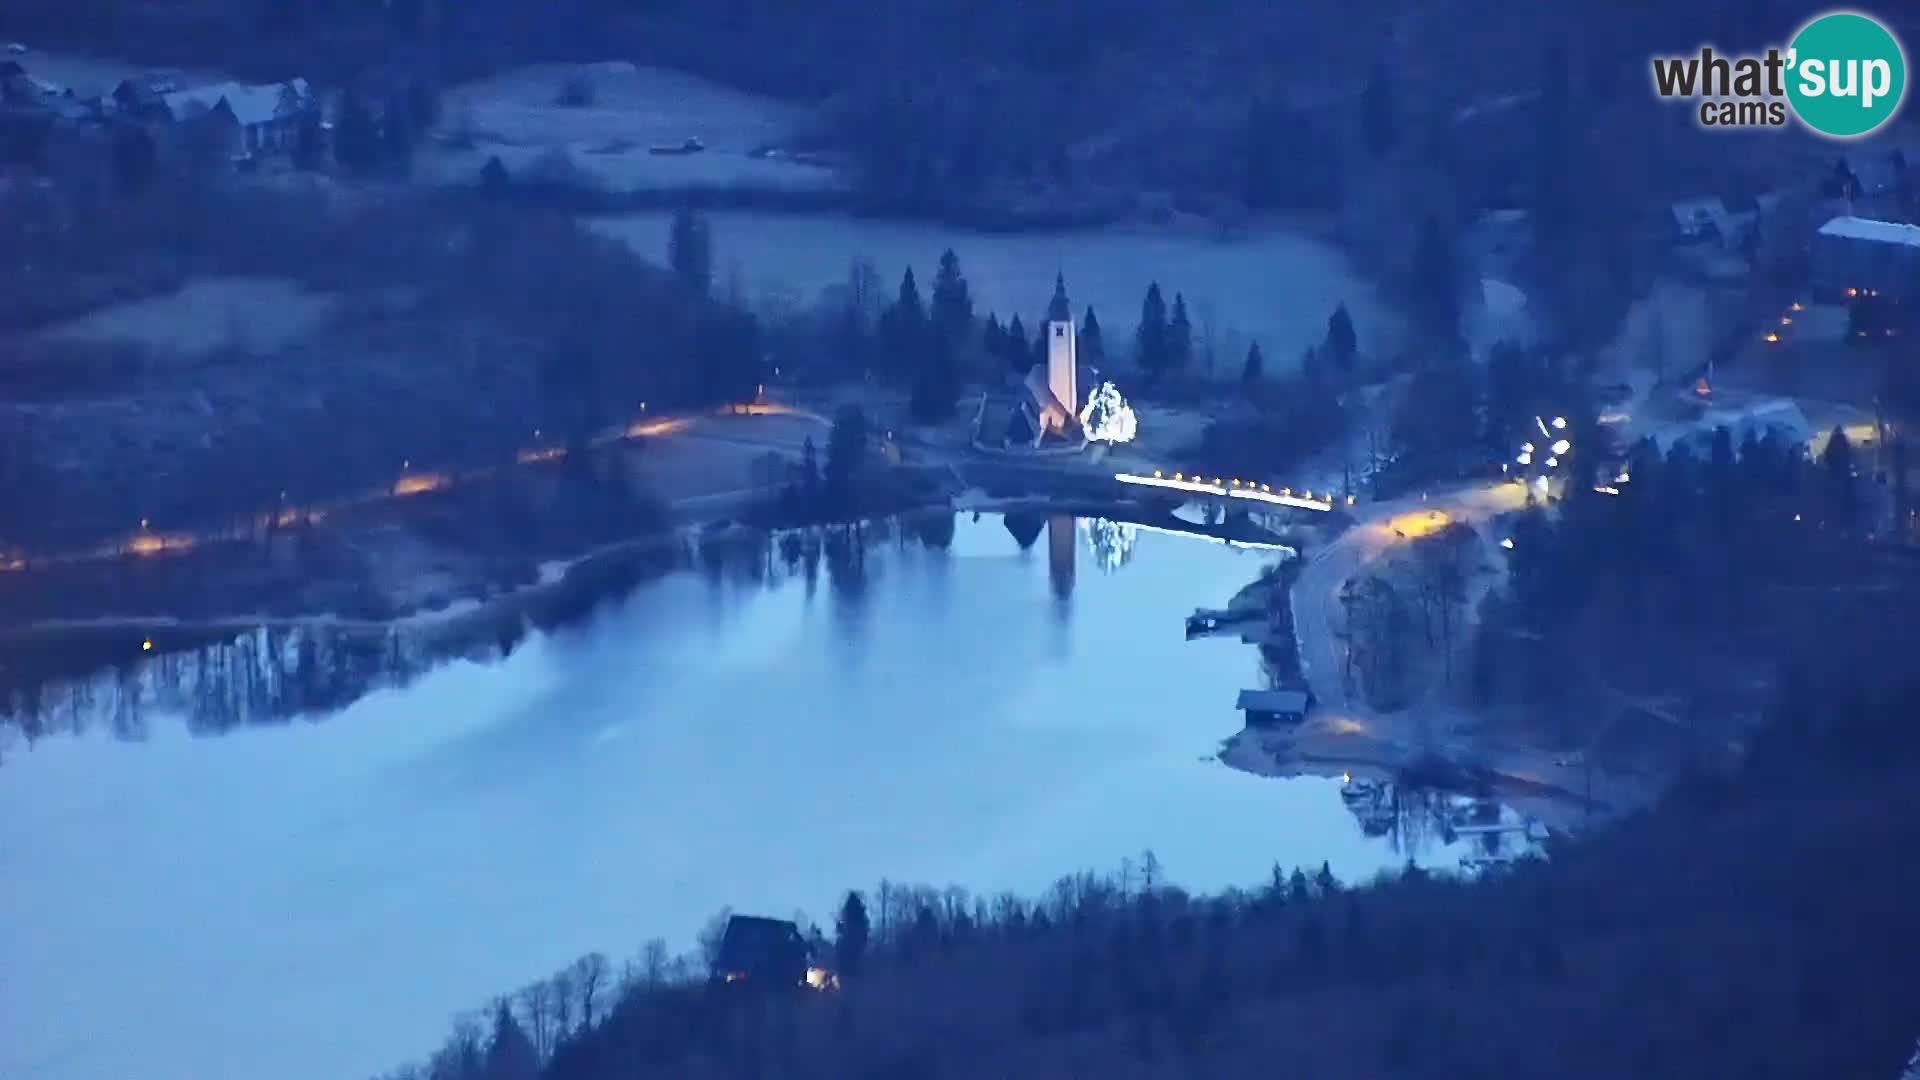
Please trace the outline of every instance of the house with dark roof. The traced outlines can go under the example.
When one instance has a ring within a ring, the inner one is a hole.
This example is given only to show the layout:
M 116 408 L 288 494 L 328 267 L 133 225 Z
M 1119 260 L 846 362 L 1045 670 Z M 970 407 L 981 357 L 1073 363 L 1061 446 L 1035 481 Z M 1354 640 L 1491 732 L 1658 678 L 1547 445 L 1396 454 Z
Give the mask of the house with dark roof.
M 1816 234 L 1811 251 L 1813 284 L 1818 294 L 1855 300 L 1862 296 L 1906 304 L 1920 303 L 1920 226 L 1841 215 L 1825 223 Z
M 808 984 L 810 947 L 794 922 L 763 917 L 735 915 L 728 920 L 713 968 L 713 983 L 735 989 L 771 992 L 797 989 Z
M 1315 702 L 1310 691 L 1295 689 L 1241 690 L 1238 697 L 1237 708 L 1244 712 L 1247 725 L 1297 725 L 1303 722 Z
M 293 148 L 301 117 L 317 104 L 307 80 L 297 78 L 283 83 L 255 85 L 225 82 L 163 94 L 160 99 L 168 117 L 178 124 L 199 126 L 199 134 L 225 156 L 236 159 L 264 156 Z
M 37 102 L 44 94 L 37 83 L 17 61 L 0 61 L 0 102 L 19 104 Z
M 1728 211 L 1722 200 L 1716 197 L 1683 200 L 1673 203 L 1670 209 L 1676 238 L 1683 243 L 1695 243 L 1722 239 L 1728 231 Z
M 104 103 L 116 117 L 141 123 L 170 121 L 172 117 L 170 110 L 160 94 L 152 86 L 147 79 L 124 79 L 107 95 Z

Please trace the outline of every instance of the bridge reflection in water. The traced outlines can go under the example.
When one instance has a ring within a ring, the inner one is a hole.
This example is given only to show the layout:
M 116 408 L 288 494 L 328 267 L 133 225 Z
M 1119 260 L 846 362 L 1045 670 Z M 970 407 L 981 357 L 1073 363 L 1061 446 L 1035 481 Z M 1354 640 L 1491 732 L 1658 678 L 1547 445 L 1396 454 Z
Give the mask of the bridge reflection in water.
M 798 577 L 810 592 L 818 579 L 852 611 L 866 585 L 869 549 L 912 543 L 942 551 L 954 540 L 954 514 L 936 512 L 863 522 L 860 526 L 714 534 L 679 546 L 589 563 L 536 595 L 440 620 L 381 622 L 275 620 L 221 624 L 193 630 L 161 622 L 63 634 L 31 647 L 23 640 L 9 641 L 0 655 L 0 765 L 24 742 L 106 726 L 119 739 L 144 740 L 155 716 L 183 717 L 188 731 L 201 735 L 327 716 L 377 689 L 403 687 L 430 670 L 458 658 L 488 664 L 514 652 L 532 634 L 578 623 L 598 607 L 663 574 L 692 571 L 714 581 L 771 586 Z M 1162 533 L 1255 551 L 1293 553 L 1286 545 L 1226 539 L 1217 528 L 1167 516 L 1161 524 L 1012 512 L 1001 518 L 1014 543 L 1026 550 L 1046 531 L 1051 587 L 1063 617 L 1074 587 L 1078 543 L 1083 535 L 1094 566 L 1113 574 L 1131 563 L 1143 534 Z

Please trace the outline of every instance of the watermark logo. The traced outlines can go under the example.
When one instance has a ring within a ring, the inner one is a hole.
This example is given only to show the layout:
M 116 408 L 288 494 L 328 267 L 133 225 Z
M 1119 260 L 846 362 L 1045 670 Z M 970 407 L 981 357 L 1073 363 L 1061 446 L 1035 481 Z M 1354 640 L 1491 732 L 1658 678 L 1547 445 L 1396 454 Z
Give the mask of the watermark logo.
M 1903 48 L 1888 28 L 1870 16 L 1853 12 L 1832 12 L 1807 22 L 1784 49 L 1775 46 L 1762 55 L 1724 56 L 1705 46 L 1696 56 L 1653 58 L 1653 83 L 1659 97 L 1697 99 L 1699 124 L 1712 128 L 1782 127 L 1791 115 L 1814 132 L 1836 139 L 1852 139 L 1878 130 L 1898 112 L 1906 89 L 1906 63 Z

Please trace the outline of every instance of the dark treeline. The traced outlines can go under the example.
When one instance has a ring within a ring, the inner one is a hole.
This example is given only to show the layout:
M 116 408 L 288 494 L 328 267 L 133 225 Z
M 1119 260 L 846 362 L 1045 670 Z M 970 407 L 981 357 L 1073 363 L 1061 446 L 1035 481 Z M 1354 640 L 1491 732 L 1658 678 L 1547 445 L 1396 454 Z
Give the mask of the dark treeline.
M 611 968 L 593 957 L 562 972 L 571 999 L 557 1022 L 551 979 L 461 1022 L 448 1046 L 426 1064 L 389 1075 L 436 1080 L 630 1077 L 1059 1076 L 1269 1075 L 1276 1060 L 1292 1071 L 1327 1077 L 1891 1076 L 1911 1050 L 1920 1022 L 1920 939 L 1909 917 L 1909 875 L 1895 856 L 1916 841 L 1920 753 L 1906 733 L 1920 704 L 1920 687 L 1876 680 L 1868 656 L 1795 666 L 1745 762 L 1732 772 L 1696 775 L 1658 808 L 1595 836 L 1555 844 L 1550 859 L 1473 883 L 1413 871 L 1363 888 L 1344 889 L 1327 875 L 1275 870 L 1265 887 L 1197 898 L 1170 887 L 1150 856 L 1112 876 L 1070 875 L 1040 901 L 891 886 L 845 898 L 828 934 L 814 927 L 816 958 L 840 972 L 839 993 L 739 997 L 702 987 L 698 962 L 672 964 L 663 943 L 652 943 L 590 1011 L 581 1007 L 577 972 Z
M 1711 0 L 1666 5 L 1482 3 L 1294 4 L 1233 0 L 1176 12 L 1139 0 L 986 1 L 912 0 L 878 7 L 837 0 L 797 7 L 777 0 L 588 0 L 559 11 L 537 0 L 397 0 L 379 5 L 328 0 L 219 0 L 138 4 L 18 0 L 6 14 L 8 32 L 158 62 L 229 67 L 245 77 L 282 78 L 299 72 L 337 85 L 372 71 L 407 71 L 446 82 L 533 60 L 621 58 L 690 70 L 742 87 L 827 105 L 814 140 L 844 151 L 857 163 L 863 205 L 875 209 L 1023 219 L 1023 205 L 1049 220 L 1110 218 L 1134 208 L 1139 192 L 1171 192 L 1188 205 L 1233 219 L 1236 208 L 1338 207 L 1376 180 L 1416 194 L 1402 202 L 1417 209 L 1458 196 L 1475 205 L 1506 188 L 1570 221 L 1607 222 L 1613 183 L 1647 167 L 1678 174 L 1691 164 L 1650 151 L 1644 58 L 1709 39 L 1724 48 L 1775 39 L 1804 14 L 1780 0 L 1733 15 Z M 1582 184 L 1559 197 L 1531 193 L 1530 139 L 1448 139 L 1454 113 L 1482 96 L 1525 90 L 1540 91 L 1505 123 L 1557 134 L 1562 149 L 1580 146 Z M 1603 229 L 1583 228 L 1555 253 L 1610 239 Z M 1482 71 L 1516 69 L 1522 86 L 1483 84 Z M 1633 147 L 1632 168 L 1605 167 L 1623 145 Z M 1593 259 L 1568 274 L 1593 275 L 1607 259 Z M 1572 93 L 1555 95 L 1554 76 Z M 1436 170 L 1450 183 L 1424 182 Z
M 1901 605 L 1911 603 L 1912 556 L 1902 547 L 1865 541 L 1874 486 L 1870 467 L 1839 431 L 1831 432 L 1819 459 L 1779 433 L 1740 440 L 1721 428 L 1705 444 L 1681 442 L 1664 452 L 1650 441 L 1629 448 L 1616 476 L 1595 478 L 1617 495 L 1572 485 L 1553 510 L 1535 509 L 1510 524 L 1509 582 L 1484 603 L 1472 683 L 1482 699 L 1553 703 L 1563 725 L 1606 711 L 1622 694 L 1659 684 L 1688 687 L 1687 700 L 1716 682 L 1673 667 L 1678 656 L 1698 670 L 1733 675 L 1728 684 L 1767 678 L 1768 658 L 1830 644 L 1842 612 L 1849 612 L 1862 638 L 1890 634 Z M 1704 699 L 1685 708 L 1686 737 L 1706 746 L 1714 730 L 1731 738 L 1733 718 Z

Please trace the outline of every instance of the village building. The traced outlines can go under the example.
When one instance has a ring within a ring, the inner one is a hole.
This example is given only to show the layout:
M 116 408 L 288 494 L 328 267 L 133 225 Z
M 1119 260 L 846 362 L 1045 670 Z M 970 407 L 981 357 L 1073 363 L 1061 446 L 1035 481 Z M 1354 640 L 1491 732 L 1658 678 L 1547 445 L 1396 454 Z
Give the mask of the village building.
M 1728 211 L 1722 200 L 1716 197 L 1708 197 L 1676 201 L 1669 207 L 1675 242 L 1687 244 L 1719 242 L 1728 231 Z
M 10 60 L 0 60 L 0 101 L 19 103 L 36 99 L 40 92 L 20 63 Z
M 713 980 L 715 984 L 743 990 L 775 991 L 796 989 L 808 983 L 810 948 L 794 922 L 754 916 L 733 915 L 728 920 L 713 968 Z
M 192 127 L 191 137 L 202 139 L 211 152 L 236 161 L 290 152 L 295 145 L 302 116 L 317 104 L 307 80 L 297 78 L 284 83 L 255 85 L 226 82 L 172 92 L 159 96 L 167 116 L 177 125 Z
M 1906 305 L 1920 300 L 1920 226 L 1841 215 L 1829 221 L 1818 230 L 1812 249 L 1812 281 L 1817 295 L 1824 298 L 1854 300 L 1864 296 Z
M 1273 690 L 1240 690 L 1236 707 L 1245 714 L 1245 721 L 1250 726 L 1263 726 L 1276 725 L 1297 726 L 1303 722 L 1313 705 L 1313 696 L 1309 691 L 1294 689 Z
M 975 443 L 988 447 L 1041 449 L 1049 445 L 1076 445 L 1083 437 L 1080 412 L 1084 405 L 1079 388 L 1092 383 L 1094 374 L 1080 365 L 1075 324 L 1069 319 L 1053 319 L 1046 326 L 1047 355 L 1045 362 L 1032 365 L 1013 394 L 993 403 L 983 397 L 975 423 Z
M 144 124 L 168 122 L 173 117 L 160 92 L 156 90 L 150 81 L 138 79 L 124 79 L 104 99 L 103 106 L 117 118 Z

